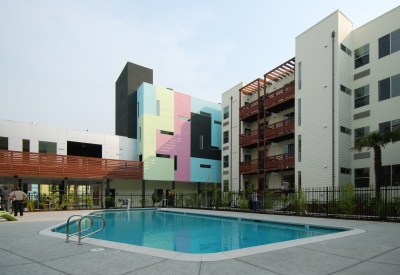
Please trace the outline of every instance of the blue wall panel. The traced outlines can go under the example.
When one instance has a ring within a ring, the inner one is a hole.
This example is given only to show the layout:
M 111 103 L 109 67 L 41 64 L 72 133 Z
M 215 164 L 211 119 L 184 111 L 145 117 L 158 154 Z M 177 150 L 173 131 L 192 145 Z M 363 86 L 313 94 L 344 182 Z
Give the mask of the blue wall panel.
M 193 182 L 199 182 L 220 183 L 221 181 L 221 161 L 217 160 L 204 159 L 196 158 L 191 158 L 191 164 L 190 162 L 191 168 L 191 174 L 190 181 Z M 211 168 L 200 168 L 200 164 L 211 165 Z

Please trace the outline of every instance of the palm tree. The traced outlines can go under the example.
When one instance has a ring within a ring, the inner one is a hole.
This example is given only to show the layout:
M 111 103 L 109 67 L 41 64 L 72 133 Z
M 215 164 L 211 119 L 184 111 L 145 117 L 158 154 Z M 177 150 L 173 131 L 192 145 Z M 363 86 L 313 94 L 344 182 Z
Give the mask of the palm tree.
M 374 150 L 374 160 L 375 182 L 376 196 L 378 200 L 380 197 L 380 191 L 382 176 L 382 157 L 381 148 L 385 148 L 385 146 L 391 142 L 396 142 L 400 140 L 400 127 L 389 131 L 382 132 L 378 130 L 371 132 L 362 137 L 357 139 L 354 146 L 349 150 L 360 152 L 365 148 L 369 151 L 372 147 Z

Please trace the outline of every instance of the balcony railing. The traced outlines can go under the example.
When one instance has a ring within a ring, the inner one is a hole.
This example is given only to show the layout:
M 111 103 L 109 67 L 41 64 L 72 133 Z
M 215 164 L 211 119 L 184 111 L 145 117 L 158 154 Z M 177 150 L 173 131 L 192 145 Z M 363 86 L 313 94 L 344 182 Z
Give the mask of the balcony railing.
M 241 107 L 240 110 L 240 120 L 242 120 L 257 114 L 259 112 L 261 112 L 262 113 L 264 109 L 264 101 L 260 99 L 258 99 L 254 101 Z
M 294 133 L 295 121 L 295 119 L 296 118 L 292 117 L 285 120 L 272 124 L 266 126 L 265 132 L 264 137 L 265 135 L 265 140 L 268 140 L 276 138 L 290 134 Z
M 294 152 L 289 152 L 291 153 L 287 153 L 264 158 L 264 169 L 267 171 L 273 171 L 282 170 L 290 168 L 293 168 L 294 164 Z
M 239 143 L 240 147 L 243 147 L 255 144 L 259 141 L 263 141 L 264 137 L 264 134 L 262 130 L 257 129 L 243 134 L 242 133 L 239 137 Z
M 98 158 L 85 157 L 62 155 L 38 153 L 3 150 L 0 150 L 0 175 L 17 176 L 67 178 L 114 179 L 143 179 L 143 163 L 138 161 L 118 160 Z
M 239 172 L 242 173 L 256 173 L 261 169 L 263 165 L 262 160 L 260 162 L 258 159 L 254 159 L 252 160 L 247 160 L 239 163 Z
M 265 108 L 267 109 L 284 102 L 290 99 L 293 99 L 294 97 L 295 90 L 295 86 L 294 82 L 291 82 L 291 83 L 273 92 L 267 94 L 264 103 Z

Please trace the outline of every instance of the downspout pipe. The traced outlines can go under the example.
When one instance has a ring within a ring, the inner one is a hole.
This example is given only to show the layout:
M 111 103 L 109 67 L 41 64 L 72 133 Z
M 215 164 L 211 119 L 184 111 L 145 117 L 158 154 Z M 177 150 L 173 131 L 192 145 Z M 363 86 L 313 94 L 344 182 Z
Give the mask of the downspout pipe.
M 230 177 L 230 190 L 231 192 L 233 188 L 232 167 L 232 162 L 233 156 L 232 151 L 232 140 L 233 136 L 232 127 L 232 119 L 233 115 L 232 111 L 233 105 L 232 107 L 233 102 L 233 98 L 231 95 L 230 100 L 231 101 L 230 104 L 231 109 L 230 112 L 230 146 L 229 144 L 230 150 L 230 173 L 229 171 Z
M 334 83 L 335 77 L 334 58 L 334 54 L 335 46 L 334 48 L 335 35 L 335 31 L 332 31 L 332 35 L 331 33 L 332 39 L 332 188 L 336 187 L 335 186 L 335 136 L 335 87 Z

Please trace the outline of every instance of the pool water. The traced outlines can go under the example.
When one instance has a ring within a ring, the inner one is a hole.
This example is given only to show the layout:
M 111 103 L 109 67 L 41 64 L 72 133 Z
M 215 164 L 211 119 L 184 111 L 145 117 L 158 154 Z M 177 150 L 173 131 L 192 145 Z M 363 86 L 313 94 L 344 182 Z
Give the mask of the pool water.
M 133 210 L 129 211 L 110 211 L 93 213 L 105 217 L 106 225 L 103 230 L 89 237 L 92 238 L 135 245 L 187 253 L 213 253 L 274 243 L 323 235 L 344 231 L 347 229 L 328 228 L 306 225 L 287 224 L 258 220 L 219 217 L 206 215 L 148 210 Z M 101 228 L 100 219 L 94 219 L 93 231 Z M 65 233 L 66 229 L 65 225 L 51 230 L 56 232 Z M 70 232 L 76 232 L 77 227 L 76 222 L 70 224 Z M 82 224 L 82 228 L 88 227 L 89 223 L 87 219 Z

